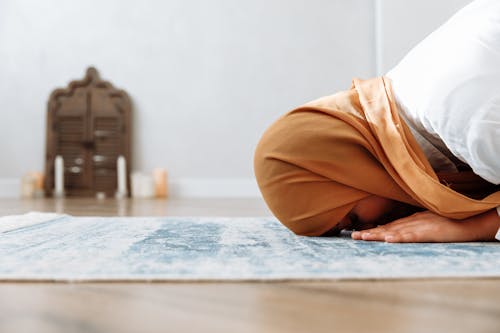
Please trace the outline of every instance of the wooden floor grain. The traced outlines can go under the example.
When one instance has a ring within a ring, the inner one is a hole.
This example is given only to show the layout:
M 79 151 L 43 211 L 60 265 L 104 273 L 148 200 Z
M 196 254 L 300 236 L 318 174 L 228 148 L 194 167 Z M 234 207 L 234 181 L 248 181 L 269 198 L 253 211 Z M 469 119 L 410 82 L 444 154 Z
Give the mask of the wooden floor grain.
M 432 279 L 426 280 L 298 282 L 275 283 L 26 283 L 0 283 L 0 332 L 142 332 L 376 332 L 500 332 L 500 279 Z M 0 199 L 0 215 L 15 214 L 31 211 L 58 211 L 76 215 L 125 216 L 262 216 L 270 214 L 261 200 L 244 199 L 137 200 L 102 200 L 84 199 L 46 200 L 14 200 Z

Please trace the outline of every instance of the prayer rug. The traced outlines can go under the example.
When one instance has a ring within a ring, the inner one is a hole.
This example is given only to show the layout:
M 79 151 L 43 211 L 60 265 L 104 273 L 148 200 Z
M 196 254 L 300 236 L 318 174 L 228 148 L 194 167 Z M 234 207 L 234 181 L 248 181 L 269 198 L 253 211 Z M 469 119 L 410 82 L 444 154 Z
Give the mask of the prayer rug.
M 275 218 L 177 217 L 85 217 L 40 213 L 31 213 L 23 215 L 0 217 L 0 280 L 8 281 L 225 281 L 351 279 L 421 278 L 438 277 L 500 277 L 500 243 L 401 244 L 355 241 L 347 237 L 333 237 L 329 238 L 296 236 L 285 228 Z

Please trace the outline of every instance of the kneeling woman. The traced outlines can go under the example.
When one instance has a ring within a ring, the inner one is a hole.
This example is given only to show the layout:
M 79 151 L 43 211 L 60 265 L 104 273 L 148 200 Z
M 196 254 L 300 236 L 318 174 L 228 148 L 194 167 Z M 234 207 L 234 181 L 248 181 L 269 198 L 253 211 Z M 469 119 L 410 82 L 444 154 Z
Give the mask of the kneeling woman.
M 387 76 L 364 81 L 354 80 L 350 90 L 316 100 L 286 114 L 276 121 L 264 134 L 255 152 L 255 172 L 263 197 L 271 210 L 281 222 L 297 234 L 310 236 L 333 235 L 344 229 L 352 229 L 354 239 L 394 242 L 449 242 L 494 240 L 500 225 L 498 209 L 500 202 L 500 114 L 500 59 L 499 55 L 500 27 L 499 20 L 500 2 L 493 0 L 477 0 L 463 9 L 411 51 Z

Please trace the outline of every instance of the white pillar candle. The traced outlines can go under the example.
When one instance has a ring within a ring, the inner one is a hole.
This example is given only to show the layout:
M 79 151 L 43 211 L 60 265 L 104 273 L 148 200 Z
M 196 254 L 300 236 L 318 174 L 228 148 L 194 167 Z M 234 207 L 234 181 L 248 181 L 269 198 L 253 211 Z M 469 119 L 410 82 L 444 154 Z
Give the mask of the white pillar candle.
M 59 197 L 65 196 L 64 195 L 64 161 L 62 157 L 63 156 L 57 155 L 55 159 L 55 172 L 54 176 L 55 182 L 54 196 Z
M 131 194 L 133 198 L 139 198 L 141 193 L 142 175 L 141 173 L 137 172 L 133 172 L 131 175 Z
M 126 171 L 126 162 L 124 156 L 119 156 L 117 160 L 117 180 L 118 186 L 117 193 L 117 197 L 124 197 L 127 195 L 127 191 L 126 186 L 127 188 Z
M 142 180 L 142 186 L 141 191 L 142 189 L 141 197 L 146 198 L 153 198 L 155 195 L 155 185 L 153 177 L 151 175 L 147 175 L 145 174 Z
M 153 178 L 149 175 L 142 173 L 138 172 L 134 172 L 131 177 L 132 197 L 135 198 L 151 198 L 155 196 L 155 184 Z

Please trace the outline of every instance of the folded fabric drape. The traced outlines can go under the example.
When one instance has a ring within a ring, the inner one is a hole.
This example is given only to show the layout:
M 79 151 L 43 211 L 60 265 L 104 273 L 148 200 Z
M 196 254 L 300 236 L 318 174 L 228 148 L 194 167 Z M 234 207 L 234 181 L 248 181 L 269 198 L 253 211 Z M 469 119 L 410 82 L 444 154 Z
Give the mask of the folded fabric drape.
M 436 174 L 405 123 L 400 119 L 389 78 L 379 77 L 368 80 L 353 79 L 352 89 L 313 101 L 285 114 L 266 130 L 255 151 L 254 170 L 261 193 L 270 209 L 281 222 L 297 234 L 315 236 L 322 235 L 336 225 L 354 206 L 360 200 L 372 194 L 421 207 L 450 218 L 463 219 L 500 206 L 500 191 L 493 192 L 491 185 L 469 172 L 443 175 Z M 477 194 L 481 188 L 486 191 L 480 200 L 459 192 L 461 188 Z M 460 186 L 462 178 L 466 186 Z

